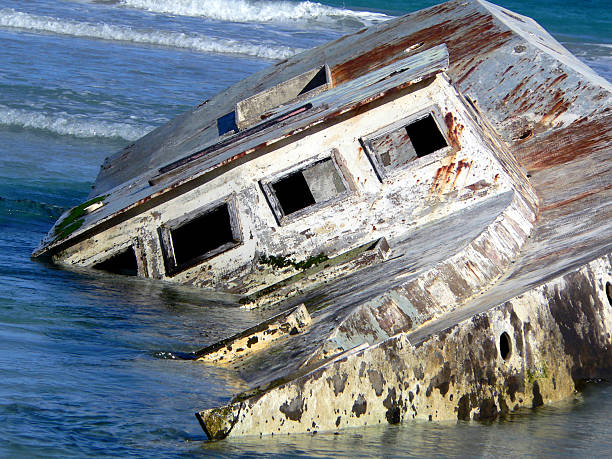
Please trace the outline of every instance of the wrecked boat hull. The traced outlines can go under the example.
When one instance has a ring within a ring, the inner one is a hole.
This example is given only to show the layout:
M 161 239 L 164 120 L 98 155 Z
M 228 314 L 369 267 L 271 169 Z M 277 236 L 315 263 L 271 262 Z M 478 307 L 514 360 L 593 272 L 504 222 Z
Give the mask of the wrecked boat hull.
M 63 217 L 35 253 L 69 265 L 104 268 L 129 251 L 133 274 L 239 294 L 242 306 L 263 308 L 273 319 L 195 353 L 199 360 L 230 367 L 251 387 L 223 407 L 203 409 L 196 415 L 209 438 L 330 430 L 406 420 L 491 419 L 521 407 L 533 407 L 567 398 L 587 380 L 610 377 L 612 309 L 612 133 L 612 86 L 575 58 L 532 20 L 481 0 L 448 2 L 356 33 L 291 58 L 248 78 L 106 160 L 88 201 Z M 193 226 L 226 228 L 213 245 L 200 244 Z M 301 201 L 287 198 L 297 189 L 304 190 Z
M 317 367 L 294 372 L 235 399 L 227 407 L 203 410 L 196 415 L 211 439 L 232 436 L 337 430 L 341 428 L 413 420 L 490 420 L 522 407 L 535 407 L 567 398 L 590 381 L 611 378 L 612 279 L 610 225 L 612 189 L 610 166 L 612 155 L 610 85 L 587 69 L 529 19 L 487 4 L 498 18 L 504 15 L 503 27 L 474 8 L 458 13 L 463 5 L 453 2 L 402 18 L 389 28 L 397 30 L 401 22 L 410 22 L 412 28 L 394 42 L 401 46 L 443 35 L 449 45 L 450 77 L 494 126 L 515 159 L 505 163 L 515 178 L 526 172 L 526 180 L 516 179 L 516 190 L 532 188 L 535 194 L 534 219 L 500 219 L 509 225 L 497 239 L 487 234 L 481 238 L 488 249 L 486 257 L 455 259 L 413 282 L 415 294 L 391 295 L 367 313 L 356 316 L 355 324 L 371 322 L 381 328 L 389 320 L 385 310 L 409 301 L 419 320 L 400 331 L 376 334 L 373 327 L 338 327 L 332 332 L 334 344 L 345 343 Z M 487 278 L 478 270 L 469 274 L 474 259 L 500 260 L 490 248 L 498 244 L 506 249 L 512 245 L 502 241 L 521 227 L 525 240 L 483 290 L 464 292 L 470 278 Z M 452 36 L 476 37 L 479 32 L 489 39 L 453 42 Z M 448 32 L 449 15 L 460 15 L 456 28 Z M 461 22 L 472 17 L 473 28 Z M 442 14 L 437 25 L 428 21 Z M 365 61 L 375 52 L 355 59 Z M 466 46 L 474 46 L 468 58 Z M 523 29 L 517 38 L 516 26 Z M 504 57 L 491 60 L 491 54 Z
M 612 354 L 609 335 L 612 329 L 611 286 L 601 281 L 612 273 L 611 257 L 607 255 L 588 264 L 581 269 L 550 281 L 483 312 L 471 316 L 475 311 L 458 311 L 444 322 L 458 322 L 446 328 L 432 324 L 414 332 L 398 334 L 374 346 L 341 356 L 292 381 L 221 408 L 206 410 L 196 414 L 210 439 L 220 439 L 228 436 L 333 431 L 341 428 L 385 423 L 394 424 L 408 420 L 440 421 L 445 420 L 490 420 L 523 407 L 536 407 L 567 398 L 588 381 L 599 378 L 611 378 Z

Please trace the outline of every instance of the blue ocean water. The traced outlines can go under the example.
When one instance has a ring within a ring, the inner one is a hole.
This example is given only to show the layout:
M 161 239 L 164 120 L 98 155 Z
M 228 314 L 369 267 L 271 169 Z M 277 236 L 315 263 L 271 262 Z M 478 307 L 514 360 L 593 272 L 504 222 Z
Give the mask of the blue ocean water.
M 413 424 L 351 430 L 341 434 L 207 442 L 192 413 L 222 403 L 245 386 L 233 373 L 172 358 L 172 353 L 192 351 L 261 320 L 260 313 L 239 310 L 204 299 L 199 291 L 108 275 L 69 271 L 30 260 L 29 255 L 63 210 L 83 201 L 104 157 L 231 84 L 287 56 L 371 24 L 437 3 L 431 0 L 369 0 L 314 2 L 282 0 L 1 0 L 0 5 L 0 373 L 0 457 L 69 457 L 268 456 L 364 457 L 377 456 L 431 457 L 436 456 L 609 456 L 612 449 L 612 386 L 598 385 L 562 404 L 519 413 L 491 425 L 473 423 Z M 501 5 L 536 19 L 569 49 L 612 82 L 612 6 L 609 0 L 500 0 Z

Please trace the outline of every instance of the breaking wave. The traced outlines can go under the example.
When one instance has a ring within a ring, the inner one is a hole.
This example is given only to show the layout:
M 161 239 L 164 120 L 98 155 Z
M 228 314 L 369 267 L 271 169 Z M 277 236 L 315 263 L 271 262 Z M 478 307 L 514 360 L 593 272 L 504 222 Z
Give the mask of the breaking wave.
M 46 32 L 70 36 L 136 43 L 187 49 L 201 52 L 227 54 L 238 54 L 258 57 L 268 59 L 283 59 L 302 51 L 302 49 L 270 44 L 244 42 L 231 39 L 223 39 L 179 32 L 152 30 L 139 30 L 124 26 L 111 25 L 102 23 L 98 24 L 84 22 L 66 21 L 51 17 L 34 15 L 9 9 L 2 9 L 0 13 L 0 27 L 21 29 L 40 32 Z
M 293 2 L 289 1 L 276 1 L 266 0 L 262 1 L 242 0 L 121 0 L 121 4 L 129 7 L 146 10 L 151 12 L 187 16 L 197 16 L 216 20 L 232 22 L 275 22 L 298 21 L 341 21 L 345 19 L 354 20 L 365 26 L 384 21 L 391 17 L 381 13 L 355 11 L 347 9 L 337 8 L 310 1 Z
M 84 138 L 102 137 L 107 138 L 121 138 L 130 141 L 136 140 L 152 130 L 154 126 L 141 126 L 87 119 L 82 116 L 78 116 L 65 114 L 51 115 L 19 109 L 15 109 L 0 105 L 0 125 L 45 130 L 61 135 L 69 135 Z

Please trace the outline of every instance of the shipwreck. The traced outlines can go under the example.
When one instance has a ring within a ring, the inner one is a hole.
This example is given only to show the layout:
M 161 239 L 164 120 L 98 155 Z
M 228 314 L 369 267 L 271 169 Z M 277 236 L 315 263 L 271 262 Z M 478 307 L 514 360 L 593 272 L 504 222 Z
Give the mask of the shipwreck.
M 566 398 L 588 381 L 612 376 L 612 85 L 577 59 L 532 20 L 482 0 L 457 0 L 419 11 L 349 35 L 280 62 L 231 87 L 106 159 L 86 202 L 63 214 L 33 255 L 50 257 L 57 263 L 186 284 L 228 295 L 238 306 L 265 308 L 271 319 L 192 354 L 202 364 L 232 367 L 251 387 L 221 407 L 204 407 L 196 416 L 209 438 L 316 431 L 408 420 L 491 419 L 522 407 L 534 407 Z

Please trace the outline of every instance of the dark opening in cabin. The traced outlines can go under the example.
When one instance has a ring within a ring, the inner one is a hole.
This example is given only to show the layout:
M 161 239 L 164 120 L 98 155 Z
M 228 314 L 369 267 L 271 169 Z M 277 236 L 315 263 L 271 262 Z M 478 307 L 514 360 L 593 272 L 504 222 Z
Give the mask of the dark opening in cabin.
M 238 101 L 236 105 L 236 112 L 235 121 L 238 129 L 243 130 L 247 129 L 258 123 L 263 119 L 267 119 L 273 117 L 278 114 L 277 108 L 295 101 L 301 97 L 305 98 L 327 89 L 331 83 L 329 70 L 327 66 L 323 65 L 284 81 L 242 100 Z
M 290 175 L 278 181 L 272 185 L 275 194 L 283 211 L 284 215 L 287 215 L 316 203 L 315 200 L 301 171 Z
M 420 157 L 427 155 L 447 146 L 446 140 L 440 131 L 432 115 L 430 115 L 406 126 L 406 129 L 409 137 L 417 156 Z
M 132 276 L 137 276 L 138 270 L 136 255 L 132 245 L 125 250 L 115 255 L 104 261 L 94 265 L 93 268 L 111 273 Z
M 501 357 L 505 360 L 508 360 L 511 354 L 511 341 L 509 336 L 507 332 L 503 332 L 500 337 L 499 349 Z
M 233 233 L 229 209 L 227 203 L 225 203 L 209 211 L 170 231 L 174 253 L 175 261 L 177 267 L 187 264 L 216 250 L 221 248 L 227 244 L 232 244 L 236 242 Z
M 325 202 L 348 190 L 334 162 L 330 157 L 294 172 L 271 183 L 263 186 L 270 200 L 276 215 L 279 220 L 284 216 L 294 213 L 315 204 Z
M 408 166 L 416 159 L 430 154 L 448 146 L 447 142 L 438 125 L 432 113 L 427 113 L 422 117 L 411 121 L 401 120 L 369 136 L 362 138 L 361 142 L 369 157 L 378 175 L 381 180 L 389 174 Z

